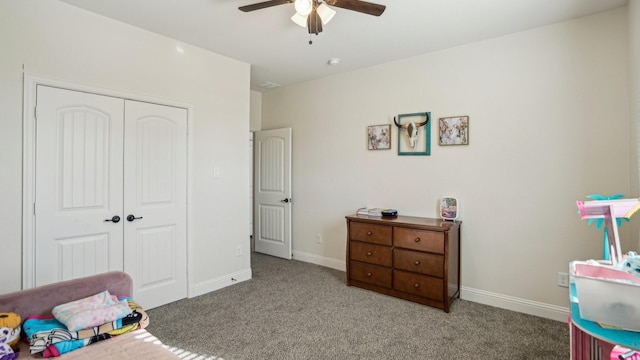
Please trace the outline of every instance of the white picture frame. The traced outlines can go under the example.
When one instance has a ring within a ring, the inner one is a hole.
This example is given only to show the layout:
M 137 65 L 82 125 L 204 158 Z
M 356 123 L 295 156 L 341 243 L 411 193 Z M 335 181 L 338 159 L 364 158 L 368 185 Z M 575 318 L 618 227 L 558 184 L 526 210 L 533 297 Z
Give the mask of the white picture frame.
M 459 210 L 459 204 L 457 199 L 453 197 L 442 197 L 440 203 L 440 215 L 442 219 L 447 220 L 455 220 L 458 218 Z

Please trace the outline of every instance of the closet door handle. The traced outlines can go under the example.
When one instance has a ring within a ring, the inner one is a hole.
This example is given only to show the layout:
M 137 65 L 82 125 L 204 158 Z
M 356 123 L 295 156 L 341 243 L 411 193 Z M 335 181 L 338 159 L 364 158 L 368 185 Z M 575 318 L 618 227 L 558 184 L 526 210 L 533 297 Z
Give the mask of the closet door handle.
M 104 222 L 110 222 L 117 223 L 122 219 L 118 216 L 116 215 L 114 216 L 110 219 L 105 219 Z
M 130 222 L 131 222 L 137 219 L 141 219 L 144 217 L 135 217 L 135 216 L 131 214 L 129 215 L 128 215 L 126 219 Z

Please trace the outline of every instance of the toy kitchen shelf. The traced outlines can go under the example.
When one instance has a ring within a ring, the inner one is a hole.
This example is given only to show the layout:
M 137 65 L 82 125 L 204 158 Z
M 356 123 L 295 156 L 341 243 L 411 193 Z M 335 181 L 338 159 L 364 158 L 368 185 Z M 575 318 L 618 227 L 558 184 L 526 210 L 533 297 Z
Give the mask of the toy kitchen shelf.
M 605 328 L 594 322 L 583 319 L 580 315 L 578 301 L 576 294 L 575 283 L 571 282 L 570 287 L 570 336 L 571 342 L 570 347 L 572 360 L 595 359 L 609 359 L 609 355 L 614 346 L 618 345 L 623 347 L 640 351 L 640 332 L 622 330 Z M 603 357 L 591 357 L 599 352 Z
M 598 323 L 584 319 L 580 315 L 579 299 L 572 273 L 571 277 L 570 286 L 570 348 L 572 360 L 583 359 L 610 359 L 609 355 L 615 345 L 634 350 L 640 351 L 640 332 L 631 331 L 602 327 Z M 621 261 L 622 257 L 618 233 L 617 218 L 630 218 L 640 207 L 639 199 L 619 199 L 615 200 L 576 201 L 580 212 L 581 219 L 604 219 L 604 224 L 606 228 L 605 238 L 608 242 L 611 263 L 615 264 Z M 572 263 L 569 270 L 573 269 Z

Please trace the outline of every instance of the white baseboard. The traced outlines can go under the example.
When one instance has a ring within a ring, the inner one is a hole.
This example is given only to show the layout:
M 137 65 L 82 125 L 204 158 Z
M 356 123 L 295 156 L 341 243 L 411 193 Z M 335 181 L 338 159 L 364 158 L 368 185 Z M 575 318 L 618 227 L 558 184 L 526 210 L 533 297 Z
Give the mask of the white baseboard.
M 331 268 L 345 272 L 346 270 L 346 265 L 343 260 L 339 260 L 332 258 L 324 257 L 313 254 L 306 253 L 298 251 L 293 251 L 293 259 L 315 264 Z
M 563 322 L 567 322 L 569 312 L 569 308 L 529 300 L 486 291 L 462 286 L 461 289 L 461 299 L 479 303 L 500 308 L 541 317 Z
M 244 270 L 233 273 L 227 274 L 223 276 L 202 282 L 195 284 L 190 287 L 188 294 L 188 298 L 192 298 L 198 296 L 214 291 L 221 289 L 225 287 L 249 280 L 252 278 L 252 272 L 250 268 Z
M 461 299 L 509 310 L 559 321 L 566 322 L 569 315 L 569 310 L 568 308 L 505 295 L 462 286 L 461 289 Z M 294 251 L 293 256 L 294 259 L 327 267 L 342 271 L 346 271 L 346 265 L 344 261 L 302 252 Z

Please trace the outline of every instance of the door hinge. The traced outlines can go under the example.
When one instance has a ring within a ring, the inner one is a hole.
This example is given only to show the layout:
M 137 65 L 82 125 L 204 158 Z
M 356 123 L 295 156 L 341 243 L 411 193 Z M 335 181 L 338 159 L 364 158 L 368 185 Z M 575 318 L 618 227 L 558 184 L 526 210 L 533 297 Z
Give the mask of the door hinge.
M 33 206 L 33 214 L 35 217 L 36 213 L 36 204 L 34 201 Z
M 38 118 L 37 106 L 34 106 L 34 119 L 37 120 Z

